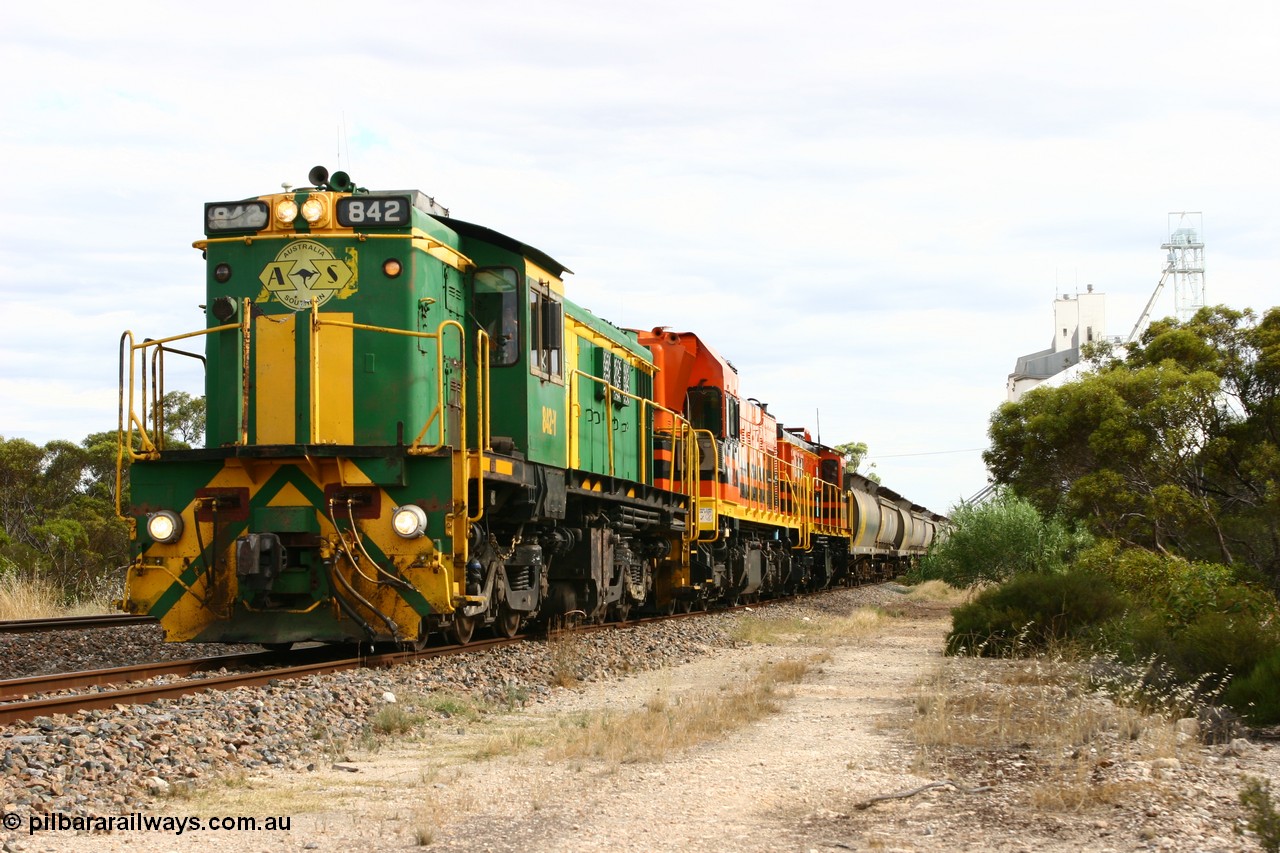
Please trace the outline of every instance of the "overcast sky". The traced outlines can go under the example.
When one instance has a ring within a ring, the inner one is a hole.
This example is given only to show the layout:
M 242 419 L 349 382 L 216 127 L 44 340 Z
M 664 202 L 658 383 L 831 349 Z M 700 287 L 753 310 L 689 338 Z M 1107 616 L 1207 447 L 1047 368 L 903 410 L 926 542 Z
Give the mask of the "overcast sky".
M 1127 334 L 1160 277 L 1168 211 L 1203 210 L 1208 302 L 1264 309 L 1280 302 L 1280 16 L 1274 3 L 1022 2 L 598 2 L 233 2 L 208 5 L 161 2 L 6 4 L 0 16 L 4 119 L 0 127 L 0 435 L 41 442 L 115 428 L 119 334 L 159 337 L 202 325 L 203 265 L 191 242 L 201 237 L 202 202 L 272 193 L 284 182 L 302 186 L 311 165 L 342 168 L 369 189 L 421 188 L 463 218 L 533 244 L 575 271 L 566 284 L 571 298 L 618 325 L 697 331 L 740 369 L 744 394 L 766 401 L 784 423 L 819 428 L 824 443 L 865 440 L 883 482 L 941 512 L 987 482 L 979 452 L 1016 357 L 1050 345 L 1054 295 L 1094 287 L 1107 294 L 1108 333 Z M 1167 294 L 1155 314 L 1174 312 Z

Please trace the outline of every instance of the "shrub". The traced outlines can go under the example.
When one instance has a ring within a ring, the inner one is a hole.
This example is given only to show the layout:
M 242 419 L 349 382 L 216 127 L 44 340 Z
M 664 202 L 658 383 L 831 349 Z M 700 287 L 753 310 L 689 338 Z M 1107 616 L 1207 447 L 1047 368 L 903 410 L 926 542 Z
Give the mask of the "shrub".
M 923 560 L 919 572 L 921 580 L 939 579 L 956 586 L 970 586 L 979 582 L 1001 582 L 1020 574 L 1063 571 L 1067 561 L 1079 548 L 1089 543 L 1088 536 L 1073 531 L 1055 519 L 1045 520 L 1030 503 L 1006 491 L 987 503 L 955 508 L 951 514 L 951 524 L 945 537 L 941 539 Z
M 1099 543 L 1081 553 L 1076 563 L 1078 567 L 1110 578 L 1118 588 L 1169 620 L 1171 624 L 1189 625 L 1205 612 L 1243 614 L 1263 620 L 1278 613 L 1275 595 L 1263 588 L 1242 581 L 1230 567 L 1219 564 L 1193 561 L 1136 548 L 1122 548 L 1117 542 L 1107 540 Z
M 1199 680 L 1209 689 L 1221 688 L 1231 679 L 1251 672 L 1278 648 L 1275 631 L 1250 614 L 1205 612 L 1175 635 L 1176 640 L 1166 658 L 1176 678 L 1187 683 Z
M 1269 713 L 1280 722 L 1280 689 L 1271 688 L 1260 673 L 1265 672 L 1267 661 L 1274 661 L 1272 673 L 1280 673 L 1280 630 L 1277 625 L 1280 607 L 1271 591 L 1240 580 L 1232 568 L 1218 564 L 1191 561 L 1138 549 L 1124 549 L 1113 542 L 1102 542 L 1082 555 L 1077 564 L 1107 577 L 1138 606 L 1098 631 L 1098 644 L 1114 651 L 1121 659 L 1131 663 L 1151 661 L 1163 686 L 1193 685 L 1201 696 L 1226 690 L 1223 699 L 1258 723 Z
M 1280 849 L 1280 815 L 1277 811 L 1271 795 L 1269 782 L 1255 777 L 1248 777 L 1244 788 L 1239 795 L 1239 799 L 1248 816 L 1247 823 L 1248 828 L 1257 834 L 1260 846 L 1269 853 L 1278 853 Z
M 1056 641 L 1080 638 L 1092 627 L 1118 616 L 1126 609 L 1126 600 L 1106 578 L 1079 571 L 1062 574 L 1021 575 L 1001 586 L 982 592 L 971 602 L 953 610 L 953 628 L 947 638 L 947 654 L 965 653 L 998 656 L 1037 651 Z
M 1255 724 L 1270 725 L 1280 723 L 1280 648 L 1273 648 L 1269 654 L 1263 658 L 1247 673 L 1235 679 L 1223 694 L 1223 700 Z

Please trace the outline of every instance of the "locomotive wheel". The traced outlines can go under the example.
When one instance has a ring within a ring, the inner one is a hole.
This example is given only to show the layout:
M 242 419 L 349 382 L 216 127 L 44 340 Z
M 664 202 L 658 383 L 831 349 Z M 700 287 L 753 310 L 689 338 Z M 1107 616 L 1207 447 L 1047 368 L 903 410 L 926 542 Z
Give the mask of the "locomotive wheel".
M 685 598 L 677 600 L 677 611 L 683 614 L 687 614 L 691 612 L 693 608 L 693 603 L 691 599 Z
M 510 639 L 518 634 L 522 621 L 521 613 L 508 609 L 505 605 L 501 605 L 498 615 L 493 625 L 493 629 L 496 636 Z
M 628 620 L 631 609 L 631 603 L 626 601 L 620 601 L 614 608 L 614 616 L 617 622 L 624 623 Z
M 478 621 L 478 616 L 466 616 L 456 613 L 452 622 L 447 629 L 447 636 L 454 643 L 458 645 L 465 645 L 470 642 Z

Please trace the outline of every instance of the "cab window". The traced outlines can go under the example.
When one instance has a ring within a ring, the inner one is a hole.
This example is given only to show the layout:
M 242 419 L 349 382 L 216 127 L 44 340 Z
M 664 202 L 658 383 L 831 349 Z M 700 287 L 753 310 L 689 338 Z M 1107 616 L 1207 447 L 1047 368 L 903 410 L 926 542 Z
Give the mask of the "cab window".
M 563 306 L 544 282 L 529 279 L 529 296 L 530 310 L 529 341 L 532 372 L 547 379 L 562 381 L 563 372 L 562 357 L 563 333 Z
M 698 386 L 687 389 L 686 414 L 693 428 L 710 431 L 712 435 L 718 438 L 724 438 L 723 400 L 720 388 L 713 386 Z
M 509 366 L 518 363 L 520 351 L 518 319 L 518 273 L 512 267 L 477 269 L 474 279 L 474 309 L 473 318 L 489 337 L 491 366 Z

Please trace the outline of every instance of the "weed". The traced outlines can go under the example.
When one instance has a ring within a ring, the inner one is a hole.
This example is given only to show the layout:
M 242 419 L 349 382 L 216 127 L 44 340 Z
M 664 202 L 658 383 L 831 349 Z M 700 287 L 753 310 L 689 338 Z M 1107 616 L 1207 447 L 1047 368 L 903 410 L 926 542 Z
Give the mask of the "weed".
M 441 807 L 434 795 L 429 794 L 415 804 L 413 838 L 416 846 L 428 846 L 434 843 L 438 829 L 442 824 Z
M 447 692 L 435 692 L 407 698 L 407 703 L 427 714 L 443 719 L 451 720 L 455 718 L 468 722 L 475 722 L 481 719 L 486 711 L 485 705 L 473 697 L 445 691 Z
M 1043 656 L 1030 658 L 940 665 L 918 688 L 912 732 L 919 747 L 914 769 L 925 772 L 962 767 L 966 773 L 980 772 L 1014 777 L 1027 783 L 1034 808 L 1055 811 L 1077 811 L 1131 801 L 1154 782 L 1110 778 L 1105 768 L 1127 761 L 1182 757 L 1173 718 L 1165 709 L 1179 703 L 1170 697 L 1164 706 L 1126 704 L 1127 698 L 1098 688 L 1090 660 Z
M 112 612 L 112 593 L 108 592 L 81 599 L 74 599 L 58 584 L 44 576 L 28 576 L 13 570 L 8 570 L 0 563 L 0 620 L 92 615 Z
M 374 733 L 382 735 L 405 734 L 410 732 L 423 722 L 422 717 L 412 713 L 399 703 L 389 703 L 382 706 L 375 714 L 370 724 Z
M 584 645 L 585 641 L 582 636 L 574 633 L 552 630 L 548 636 L 547 643 L 551 666 L 549 682 L 552 686 L 563 687 L 573 687 L 579 684 L 584 676 L 585 650 Z
M 526 730 L 522 729 L 507 729 L 489 737 L 477 748 L 474 754 L 477 759 L 489 759 L 518 753 L 539 744 L 538 738 Z
M 529 689 L 520 685 L 514 681 L 509 681 L 504 684 L 501 699 L 503 705 L 507 711 L 513 711 L 527 704 L 530 698 L 530 693 Z
M 1277 811 L 1271 795 L 1269 782 L 1255 777 L 1248 777 L 1245 786 L 1239 794 L 1239 799 L 1247 814 L 1246 826 L 1257 834 L 1259 844 L 1269 853 L 1280 853 L 1280 812 Z
M 954 605 L 958 605 L 969 599 L 971 595 L 971 590 L 958 589 L 942 580 L 934 579 L 925 581 L 912 587 L 905 597 L 911 600 L 921 602 L 933 602 Z
M 61 601 L 63 591 L 46 579 L 38 577 L 30 578 L 22 577 L 15 573 L 0 573 L 0 619 L 17 619 L 50 617 L 62 614 Z

